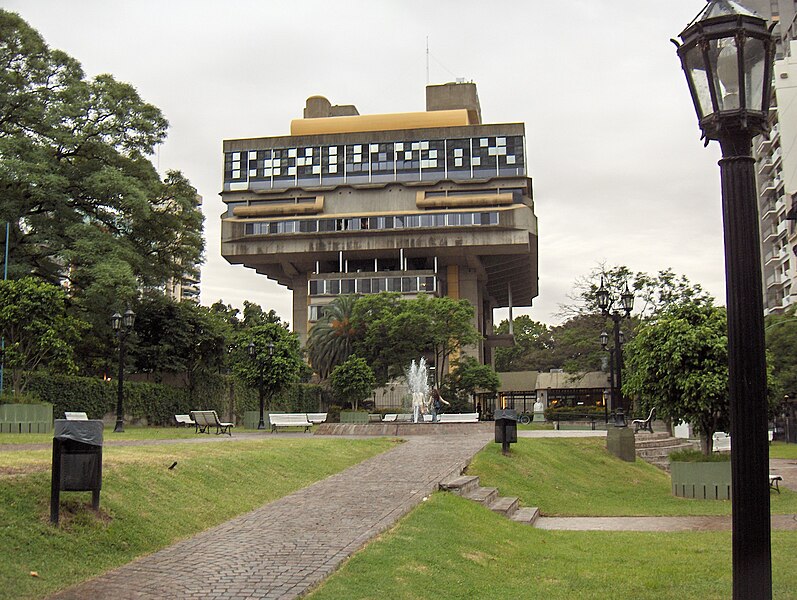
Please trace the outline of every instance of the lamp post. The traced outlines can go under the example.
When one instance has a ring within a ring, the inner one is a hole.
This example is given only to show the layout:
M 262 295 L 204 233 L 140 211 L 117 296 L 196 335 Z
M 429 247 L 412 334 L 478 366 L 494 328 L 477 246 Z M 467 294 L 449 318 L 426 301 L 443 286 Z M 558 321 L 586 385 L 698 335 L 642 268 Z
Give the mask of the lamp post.
M 622 353 L 623 334 L 620 330 L 621 319 L 630 317 L 634 302 L 634 296 L 625 283 L 625 290 L 619 295 L 619 306 L 615 306 L 616 299 L 604 285 L 604 281 L 601 277 L 601 284 L 596 294 L 597 303 L 604 316 L 610 318 L 613 322 L 613 332 L 614 346 L 610 354 L 610 370 L 612 374 L 610 380 L 612 395 L 612 406 L 615 416 L 615 427 L 627 427 L 624 410 L 624 402 L 622 394 L 622 368 L 623 364 Z M 606 349 L 609 339 L 608 333 L 604 331 L 600 337 L 603 348 Z
M 252 341 L 248 346 L 248 355 L 259 364 L 257 364 L 259 375 L 259 384 L 258 388 L 259 394 L 259 421 L 257 429 L 261 430 L 266 428 L 264 417 L 265 403 L 264 376 L 265 364 L 259 359 L 256 344 Z M 268 360 L 268 364 L 270 367 L 274 351 L 274 343 L 270 340 L 267 344 Z
M 752 144 L 753 137 L 767 131 L 771 89 L 774 42 L 765 20 L 731 0 L 711 0 L 680 35 L 681 43 L 674 40 L 706 144 L 711 140 L 719 141 L 722 152 L 720 166 L 725 244 L 726 294 L 727 303 L 732 492 L 733 598 L 771 599 L 771 544 L 767 425 L 766 374 L 759 224 Z
M 124 432 L 123 395 L 124 374 L 126 355 L 126 340 L 134 325 L 136 315 L 129 307 L 122 316 L 117 311 L 110 317 L 111 325 L 119 340 L 119 365 L 118 369 L 116 422 L 114 432 L 119 433 Z

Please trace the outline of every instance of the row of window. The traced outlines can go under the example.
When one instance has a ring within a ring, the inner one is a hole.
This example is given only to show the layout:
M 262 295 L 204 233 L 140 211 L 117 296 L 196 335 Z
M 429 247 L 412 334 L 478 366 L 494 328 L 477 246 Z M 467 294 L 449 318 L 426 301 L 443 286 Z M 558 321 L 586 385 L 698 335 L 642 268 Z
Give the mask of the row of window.
M 245 223 L 244 235 L 263 235 L 301 233 L 322 233 L 348 231 L 402 229 L 415 228 L 431 228 L 461 226 L 497 225 L 499 221 L 498 212 L 467 212 L 422 214 L 390 216 L 324 219 L 288 220 L 264 222 Z
M 359 294 L 368 294 L 384 292 L 393 292 L 410 293 L 427 292 L 432 293 L 437 291 L 436 278 L 432 276 L 386 276 L 382 277 L 372 277 L 310 280 L 308 286 L 308 292 L 310 296 Z
M 448 177 L 455 179 L 501 175 L 511 176 L 524 175 L 524 136 L 496 136 L 490 137 L 419 141 L 288 148 L 225 152 L 224 191 L 234 191 L 243 189 L 280 188 L 310 181 L 316 184 L 346 182 L 352 177 L 365 177 L 367 181 L 374 180 L 383 181 L 387 178 L 398 181 Z

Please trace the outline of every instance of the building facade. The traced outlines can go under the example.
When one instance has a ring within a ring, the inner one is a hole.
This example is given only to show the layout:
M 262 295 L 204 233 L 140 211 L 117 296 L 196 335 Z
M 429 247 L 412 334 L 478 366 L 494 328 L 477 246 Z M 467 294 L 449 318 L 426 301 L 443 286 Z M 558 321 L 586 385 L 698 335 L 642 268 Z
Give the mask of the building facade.
M 771 23 L 776 44 L 772 102 L 769 113 L 770 131 L 768 135 L 760 136 L 754 140 L 754 152 L 759 205 L 763 290 L 765 314 L 780 313 L 797 301 L 797 233 L 794 220 L 797 216 L 797 148 L 792 144 L 797 137 L 797 105 L 794 101 L 797 81 L 797 64 L 794 57 L 797 47 L 793 41 L 797 32 L 795 5 L 794 0 L 746 0 L 742 2 Z
M 323 314 L 324 306 L 340 295 L 397 292 L 410 297 L 423 293 L 469 300 L 475 309 L 474 324 L 487 340 L 468 352 L 489 363 L 491 358 L 493 308 L 530 305 L 537 292 L 537 224 L 533 209 L 532 186 L 527 173 L 524 124 L 482 124 L 478 95 L 472 82 L 427 87 L 427 111 L 421 112 L 360 116 L 353 105 L 333 106 L 324 97 L 309 97 L 302 119 L 291 122 L 291 135 L 224 141 L 224 176 L 222 198 L 228 208 L 222 216 L 222 255 L 232 264 L 242 264 L 293 290 L 293 328 L 305 343 L 310 326 Z

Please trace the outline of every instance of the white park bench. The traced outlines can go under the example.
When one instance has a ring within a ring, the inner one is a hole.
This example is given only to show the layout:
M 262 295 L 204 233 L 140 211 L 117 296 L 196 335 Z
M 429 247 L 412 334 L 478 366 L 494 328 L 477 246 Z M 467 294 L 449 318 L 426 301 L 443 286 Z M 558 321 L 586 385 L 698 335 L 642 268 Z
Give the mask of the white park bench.
M 195 422 L 190 415 L 186 414 L 177 414 L 174 416 L 177 427 L 186 426 L 196 426 Z
M 198 433 L 209 433 L 210 427 L 216 427 L 216 434 L 225 433 L 231 436 L 231 428 L 235 425 L 230 422 L 221 422 L 215 410 L 209 411 L 191 411 L 190 415 L 194 420 Z
M 398 414 L 394 413 L 388 413 L 383 416 L 382 421 L 385 422 L 394 422 L 397 420 Z
M 479 413 L 444 413 L 438 415 L 438 422 L 443 423 L 473 423 L 478 422 Z
M 85 412 L 65 412 L 64 414 L 66 420 L 82 420 L 80 421 L 88 420 L 87 413 Z
M 277 432 L 279 427 L 304 427 L 306 433 L 313 424 L 308 419 L 306 413 L 286 413 L 284 414 L 270 414 L 269 419 L 272 432 Z
M 306 417 L 309 422 L 313 424 L 317 424 L 324 423 L 327 419 L 327 413 L 306 413 Z

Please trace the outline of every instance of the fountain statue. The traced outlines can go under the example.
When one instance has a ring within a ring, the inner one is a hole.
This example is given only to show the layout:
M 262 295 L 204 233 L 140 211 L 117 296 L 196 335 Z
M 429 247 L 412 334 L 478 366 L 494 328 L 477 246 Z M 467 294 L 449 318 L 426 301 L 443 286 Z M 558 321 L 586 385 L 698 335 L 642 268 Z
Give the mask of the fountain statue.
M 407 384 L 412 400 L 412 406 L 413 422 L 416 423 L 423 420 L 423 415 L 426 411 L 426 403 L 429 392 L 429 387 L 427 379 L 427 368 L 425 359 L 421 358 L 417 364 L 414 359 L 406 373 Z

